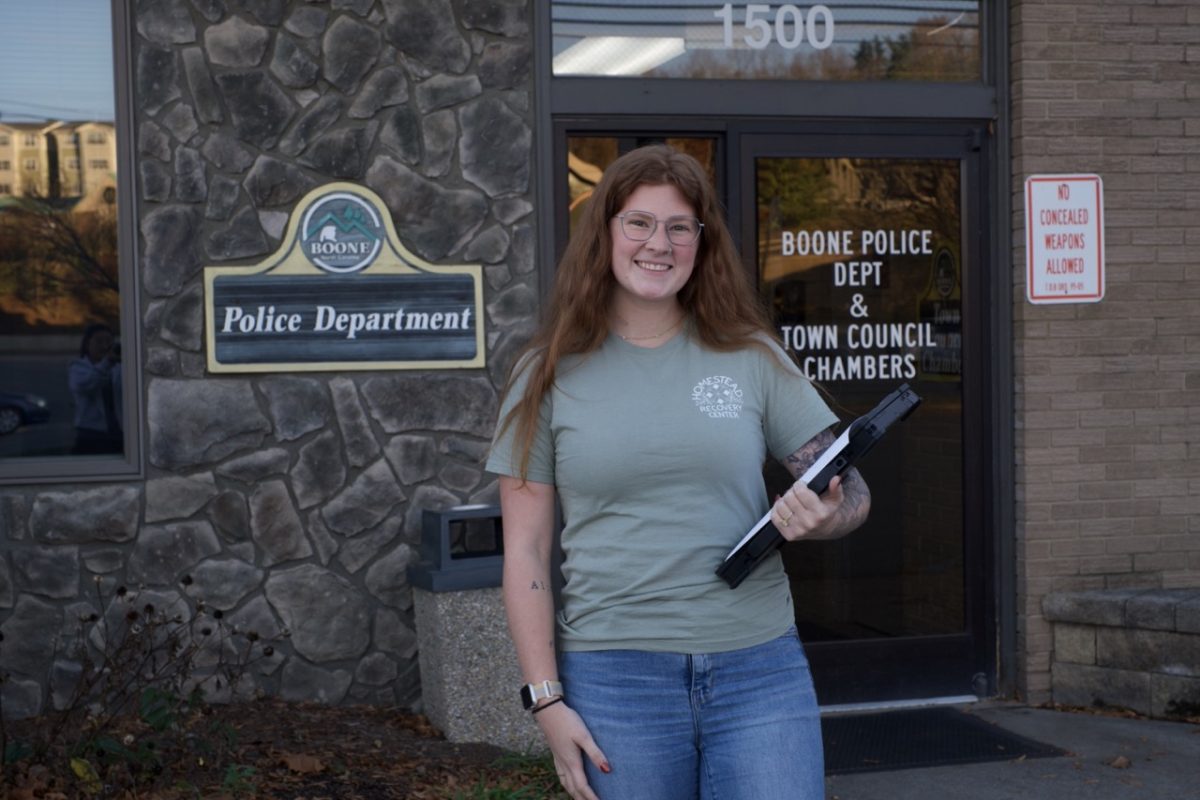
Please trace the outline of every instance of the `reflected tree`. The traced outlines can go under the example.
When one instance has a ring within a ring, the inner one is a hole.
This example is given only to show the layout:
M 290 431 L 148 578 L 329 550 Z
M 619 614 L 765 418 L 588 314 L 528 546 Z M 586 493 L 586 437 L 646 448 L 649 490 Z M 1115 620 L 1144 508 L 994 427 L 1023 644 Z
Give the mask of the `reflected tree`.
M 0 211 L 0 297 L 10 313 L 21 312 L 27 317 L 43 321 L 70 322 L 61 318 L 64 305 L 74 308 L 79 319 L 116 318 L 119 294 L 116 212 L 107 192 L 100 192 L 96 198 L 87 198 L 71 206 L 35 197 L 25 197 Z
M 911 31 L 892 37 L 874 37 L 861 41 L 853 57 L 856 78 L 863 80 L 962 81 L 979 79 L 980 60 L 977 19 L 960 15 L 954 18 L 940 16 L 925 18 L 917 22 Z M 970 22 L 972 27 L 964 27 L 965 22 Z

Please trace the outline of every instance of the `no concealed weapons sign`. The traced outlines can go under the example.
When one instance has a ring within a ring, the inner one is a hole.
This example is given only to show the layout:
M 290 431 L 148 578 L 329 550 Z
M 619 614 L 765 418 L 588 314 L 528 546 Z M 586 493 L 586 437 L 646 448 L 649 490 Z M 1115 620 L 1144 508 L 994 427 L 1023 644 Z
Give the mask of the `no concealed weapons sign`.
M 1105 291 L 1104 260 L 1103 187 L 1099 175 L 1034 175 L 1026 179 L 1027 273 L 1027 300 L 1033 304 L 1089 303 L 1101 301 Z

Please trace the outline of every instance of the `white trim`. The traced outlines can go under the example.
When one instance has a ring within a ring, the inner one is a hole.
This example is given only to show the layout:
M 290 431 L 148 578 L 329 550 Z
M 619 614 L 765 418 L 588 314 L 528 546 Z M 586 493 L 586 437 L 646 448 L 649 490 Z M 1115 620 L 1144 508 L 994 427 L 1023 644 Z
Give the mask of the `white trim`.
M 883 711 L 934 706 L 972 704 L 979 702 L 980 698 L 974 695 L 940 697 L 897 700 L 888 700 L 830 705 L 819 706 L 820 714 L 825 715 L 856 713 L 871 711 Z

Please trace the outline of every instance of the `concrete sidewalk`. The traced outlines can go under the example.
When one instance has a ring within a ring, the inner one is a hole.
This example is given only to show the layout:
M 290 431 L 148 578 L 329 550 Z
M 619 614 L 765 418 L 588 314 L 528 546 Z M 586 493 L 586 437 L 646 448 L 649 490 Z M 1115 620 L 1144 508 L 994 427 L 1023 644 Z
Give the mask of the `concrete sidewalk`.
M 1006 703 L 981 703 L 970 706 L 971 713 L 1017 734 L 1066 750 L 1068 756 L 831 776 L 826 779 L 827 800 L 1040 800 L 1200 800 L 1200 725 L 1053 711 Z M 1130 762 L 1127 768 L 1114 767 L 1110 763 L 1122 756 Z

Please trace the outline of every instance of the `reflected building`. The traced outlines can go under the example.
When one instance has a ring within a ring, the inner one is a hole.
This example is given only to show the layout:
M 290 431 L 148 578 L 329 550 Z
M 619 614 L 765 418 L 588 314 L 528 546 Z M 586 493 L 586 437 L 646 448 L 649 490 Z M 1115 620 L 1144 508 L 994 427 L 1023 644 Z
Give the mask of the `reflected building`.
M 116 131 L 112 121 L 92 121 L 74 122 L 56 120 L 36 123 L 0 123 L 0 195 L 48 199 L 77 198 L 116 181 Z

